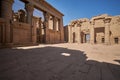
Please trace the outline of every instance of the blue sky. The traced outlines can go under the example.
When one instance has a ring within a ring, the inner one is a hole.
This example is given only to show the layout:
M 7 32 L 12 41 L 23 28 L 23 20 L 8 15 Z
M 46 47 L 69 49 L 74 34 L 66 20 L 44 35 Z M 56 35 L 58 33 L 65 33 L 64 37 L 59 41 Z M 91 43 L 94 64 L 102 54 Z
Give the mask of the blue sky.
M 106 13 L 110 15 L 120 15 L 120 0 L 45 0 L 49 3 L 54 7 L 60 11 L 64 14 L 63 21 L 64 19 L 64 25 L 66 25 L 72 20 L 78 19 L 81 18 L 89 18 L 89 19 L 94 16 L 96 16 L 102 14 L 106 14 Z M 24 4 L 22 3 L 17 2 L 20 0 L 15 0 L 15 3 L 13 7 L 13 10 L 17 11 L 19 7 L 20 10 L 20 8 L 24 9 Z M 40 11 L 35 10 L 34 13 L 34 15 L 40 15 L 43 13 L 38 12 Z
M 89 18 L 89 19 L 94 16 L 96 16 L 102 14 L 106 14 L 106 13 L 110 15 L 120 15 L 120 0 L 45 0 L 48 2 L 53 6 L 60 11 L 65 15 L 64 18 L 64 25 L 66 25 L 72 20 L 82 18 Z

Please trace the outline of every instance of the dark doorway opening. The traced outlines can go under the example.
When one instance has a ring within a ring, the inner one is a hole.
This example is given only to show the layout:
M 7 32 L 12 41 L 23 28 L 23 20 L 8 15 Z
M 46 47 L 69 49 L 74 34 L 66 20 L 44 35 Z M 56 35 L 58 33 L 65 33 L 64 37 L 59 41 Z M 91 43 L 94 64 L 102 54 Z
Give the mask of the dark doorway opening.
M 83 41 L 84 37 L 84 33 L 82 31 L 80 36 L 81 38 L 81 43 L 85 42 Z
M 103 37 L 102 39 L 102 43 L 106 42 L 105 41 Z
M 114 38 L 115 44 L 118 44 L 119 39 L 118 38 Z
M 75 43 L 75 32 L 73 32 L 73 43 Z
M 105 28 L 103 27 L 98 27 L 93 29 L 95 30 L 94 39 L 95 41 L 93 42 L 97 43 L 101 43 L 101 40 L 98 39 L 102 39 L 102 44 L 104 41 L 105 40 L 101 37 L 104 35 L 96 35 L 102 33 L 104 34 L 105 32 Z

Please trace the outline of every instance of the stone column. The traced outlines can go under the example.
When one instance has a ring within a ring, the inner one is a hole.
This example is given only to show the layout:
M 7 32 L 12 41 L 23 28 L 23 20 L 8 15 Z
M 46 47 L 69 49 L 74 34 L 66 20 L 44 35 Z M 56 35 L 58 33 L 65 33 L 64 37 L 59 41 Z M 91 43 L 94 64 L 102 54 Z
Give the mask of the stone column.
M 42 37 L 43 39 L 42 34 L 42 25 L 41 27 L 42 22 L 42 18 L 40 16 L 39 21 L 39 28 L 38 29 L 40 30 L 39 37 L 40 43 L 42 43 Z M 37 37 L 38 37 L 38 36 L 37 35 Z
M 11 33 L 12 29 L 11 24 L 12 20 L 11 22 L 12 18 L 12 7 L 14 0 L 1 0 L 0 3 L 0 17 L 5 19 L 6 25 L 5 23 L 6 30 L 6 34 L 4 36 L 6 37 L 6 41 L 5 39 L 6 43 L 12 43 L 12 34 L 11 36 L 12 32 Z
M 86 37 L 84 33 L 83 38 L 83 43 L 86 43 L 86 38 L 84 37 Z
M 56 23 L 57 19 L 54 15 L 53 20 L 53 30 L 57 31 L 56 30 Z
M 75 43 L 79 42 L 78 41 L 78 29 L 77 24 L 74 25 L 75 29 Z
M 77 35 L 78 33 L 77 38 L 77 42 L 80 43 L 81 43 L 81 24 L 77 24 Z
M 56 30 L 57 23 L 56 25 L 57 21 L 57 19 L 54 15 L 53 20 L 53 24 L 54 36 L 54 43 L 57 43 L 57 38 L 56 34 L 57 28 Z
M 93 44 L 94 44 L 94 33 L 95 35 L 94 30 L 94 26 L 95 22 L 93 21 L 91 22 L 89 23 L 91 23 L 90 32 L 90 43 Z
M 64 42 L 64 35 L 63 22 L 63 18 L 61 16 L 60 21 L 60 27 L 59 25 L 60 29 L 60 42 Z
M 108 45 L 110 44 L 110 24 L 111 18 L 108 17 L 104 19 L 105 27 L 105 44 Z
M 32 42 L 32 20 L 34 8 L 32 4 L 31 3 L 27 3 L 26 5 L 25 3 L 25 8 L 27 12 L 27 23 L 30 24 L 30 42 Z
M 44 37 L 45 43 L 49 43 L 50 40 L 49 35 L 49 18 L 50 16 L 48 12 L 44 12 L 44 17 L 45 19 L 43 25 L 45 34 Z
M 77 43 L 80 43 L 80 32 L 79 34 L 80 30 L 80 27 L 77 27 L 78 31 L 77 29 Z
M 69 38 L 68 42 L 71 43 L 72 43 L 72 25 L 68 25 L 68 33 L 69 37 L 67 38 Z
M 4 44 L 5 42 L 5 20 L 0 18 L 0 43 Z
M 79 31 L 80 35 L 79 33 L 80 39 L 81 40 L 79 40 L 81 44 L 82 42 L 81 31 L 81 26 L 79 29 L 80 33 Z
M 118 37 L 118 44 L 120 44 L 120 37 Z

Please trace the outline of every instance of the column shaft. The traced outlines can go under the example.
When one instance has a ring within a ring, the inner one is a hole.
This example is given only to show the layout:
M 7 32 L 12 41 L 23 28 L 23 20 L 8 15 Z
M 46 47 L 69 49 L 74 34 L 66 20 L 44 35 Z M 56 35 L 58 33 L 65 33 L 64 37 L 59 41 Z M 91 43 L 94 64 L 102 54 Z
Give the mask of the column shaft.
M 12 35 L 11 37 L 12 34 L 11 29 L 12 31 L 11 27 L 12 29 L 11 25 L 12 15 L 12 5 L 14 1 L 15 0 L 1 0 L 0 3 L 0 17 L 4 18 L 6 23 L 4 27 L 6 27 L 6 31 L 5 29 L 6 33 L 4 36 L 6 37 L 6 41 L 5 39 L 6 43 L 11 43 L 12 41 Z
M 90 30 L 90 43 L 93 44 L 94 44 L 94 22 L 92 22 Z
M 59 25 L 60 29 L 59 27 L 60 31 L 60 42 L 64 42 L 64 34 L 63 30 L 64 32 L 63 25 L 63 18 L 61 16 L 60 23 L 60 27 Z
M 72 30 L 72 26 L 70 24 L 69 29 L 69 43 L 72 43 L 73 41 L 73 37 Z
M 49 35 L 49 28 L 48 30 L 49 26 L 49 17 L 50 17 L 49 13 L 45 12 L 44 13 L 44 19 L 45 17 L 44 26 L 43 24 L 45 34 L 44 37 L 45 43 L 49 43 L 50 40 Z
M 83 43 L 81 41 L 81 26 L 79 29 L 79 35 L 80 39 L 79 37 L 79 43 Z
M 109 23 L 106 23 L 105 26 L 105 44 L 109 45 L 110 43 L 110 32 Z
M 57 31 L 56 30 L 56 20 L 57 20 L 55 16 L 54 15 L 53 22 L 53 30 Z
M 110 44 L 110 24 L 111 18 L 110 17 L 106 17 L 104 20 L 105 26 L 105 44 L 108 45 Z
M 120 44 L 120 37 L 118 37 L 118 44 Z
M 30 24 L 30 42 L 32 42 L 32 20 L 34 8 L 32 4 L 31 3 L 27 3 L 26 5 L 25 3 L 25 8 L 27 12 L 27 23 Z

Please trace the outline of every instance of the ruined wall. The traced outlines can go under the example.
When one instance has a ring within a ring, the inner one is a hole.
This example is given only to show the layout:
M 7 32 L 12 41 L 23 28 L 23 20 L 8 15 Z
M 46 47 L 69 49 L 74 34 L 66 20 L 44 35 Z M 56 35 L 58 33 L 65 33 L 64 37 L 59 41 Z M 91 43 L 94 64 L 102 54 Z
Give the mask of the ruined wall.
M 111 43 L 114 44 L 115 43 L 114 39 L 117 38 L 120 40 L 120 16 L 116 16 L 112 18 L 110 25 L 110 29 L 111 33 L 110 31 L 111 37 L 110 36 L 111 39 Z
M 84 30 L 90 29 L 90 20 L 86 18 L 80 19 L 81 23 L 82 21 L 81 26 L 81 31 L 86 31 Z
M 30 25 L 25 23 L 15 22 L 12 24 L 13 30 L 13 43 L 16 44 L 20 44 L 29 43 L 30 41 Z
M 34 18 L 33 20 L 33 12 L 35 8 L 43 12 L 44 21 L 42 23 L 41 32 L 39 36 L 39 40 L 40 42 L 49 43 L 57 43 L 64 42 L 63 24 L 63 17 L 64 15 L 59 11 L 52 6 L 47 2 L 44 0 L 19 0 L 22 1 L 24 4 L 25 11 L 21 9 L 17 11 L 19 12 L 14 12 L 12 9 L 12 8 L 14 1 L 15 0 L 4 0 L 0 1 L 0 18 L 6 19 L 5 20 L 5 31 L 3 28 L 3 22 L 2 24 L 0 19 L 0 44 L 4 44 L 6 46 L 13 46 L 14 44 L 18 44 L 27 45 L 24 43 L 28 43 L 32 44 L 36 43 L 38 38 L 37 31 L 36 26 L 37 28 L 37 24 L 36 24 L 39 20 Z M 48 17 L 51 16 L 50 18 Z M 5 32 L 4 34 L 2 33 Z
M 59 43 L 61 42 L 60 37 L 61 33 L 60 35 L 60 31 L 56 31 L 52 30 L 49 29 L 49 34 L 50 32 L 49 37 L 49 39 L 48 40 L 50 44 Z
M 75 42 L 79 43 L 77 42 L 83 43 L 87 41 L 87 39 L 89 36 L 90 34 L 90 39 L 91 43 L 95 43 L 102 44 L 100 43 L 111 44 L 119 44 L 120 42 L 120 16 L 111 16 L 107 14 L 101 14 L 103 15 L 99 15 L 92 18 L 90 20 L 86 18 L 75 20 L 71 21 L 70 24 L 66 27 L 68 27 L 68 31 L 67 31 L 69 35 L 67 37 L 69 42 Z M 64 33 L 66 34 L 66 29 Z

